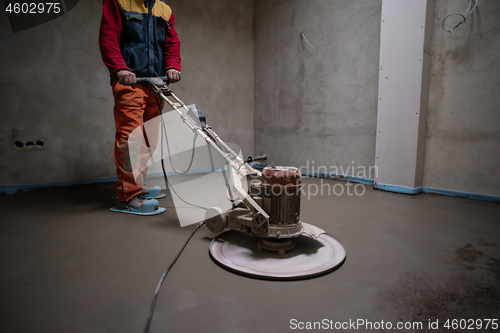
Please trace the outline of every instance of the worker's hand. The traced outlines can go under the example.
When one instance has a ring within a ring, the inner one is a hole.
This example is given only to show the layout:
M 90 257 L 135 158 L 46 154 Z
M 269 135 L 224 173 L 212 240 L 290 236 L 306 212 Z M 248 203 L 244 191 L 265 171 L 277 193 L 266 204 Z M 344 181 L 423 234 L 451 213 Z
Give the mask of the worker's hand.
M 116 73 L 117 80 L 118 79 L 120 84 L 128 86 L 132 86 L 132 88 L 135 88 L 136 80 L 136 75 L 132 72 L 128 70 L 121 70 Z
M 181 72 L 174 69 L 169 69 L 166 74 L 169 80 L 168 81 L 169 84 L 175 83 L 181 80 Z

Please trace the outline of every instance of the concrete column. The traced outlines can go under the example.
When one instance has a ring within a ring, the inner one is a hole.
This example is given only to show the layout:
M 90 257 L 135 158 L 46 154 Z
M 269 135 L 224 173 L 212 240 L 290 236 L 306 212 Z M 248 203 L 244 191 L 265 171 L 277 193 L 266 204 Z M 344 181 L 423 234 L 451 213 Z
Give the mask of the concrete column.
M 406 193 L 418 193 L 422 184 L 425 141 L 426 116 L 428 103 L 430 60 L 434 5 L 434 0 L 382 0 L 380 52 L 379 84 L 375 165 L 378 169 L 375 177 L 375 188 Z

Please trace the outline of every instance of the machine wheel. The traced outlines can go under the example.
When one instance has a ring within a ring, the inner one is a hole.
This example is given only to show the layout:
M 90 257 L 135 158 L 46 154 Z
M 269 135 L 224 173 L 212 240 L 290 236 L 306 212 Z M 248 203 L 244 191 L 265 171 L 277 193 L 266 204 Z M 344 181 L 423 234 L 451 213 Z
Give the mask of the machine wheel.
M 210 232 L 217 233 L 222 232 L 227 226 L 227 218 L 223 210 L 217 207 L 213 207 L 209 209 L 208 209 L 205 214 L 205 223 Z

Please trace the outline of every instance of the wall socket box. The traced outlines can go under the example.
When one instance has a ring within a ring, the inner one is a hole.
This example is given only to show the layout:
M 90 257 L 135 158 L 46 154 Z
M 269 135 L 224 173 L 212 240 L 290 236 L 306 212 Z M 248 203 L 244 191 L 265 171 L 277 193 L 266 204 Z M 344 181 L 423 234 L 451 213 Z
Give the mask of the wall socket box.
M 40 140 L 24 141 L 17 140 L 14 144 L 16 148 L 21 149 L 27 148 L 28 149 L 35 148 L 33 147 L 40 149 L 44 147 L 45 145 L 44 141 Z

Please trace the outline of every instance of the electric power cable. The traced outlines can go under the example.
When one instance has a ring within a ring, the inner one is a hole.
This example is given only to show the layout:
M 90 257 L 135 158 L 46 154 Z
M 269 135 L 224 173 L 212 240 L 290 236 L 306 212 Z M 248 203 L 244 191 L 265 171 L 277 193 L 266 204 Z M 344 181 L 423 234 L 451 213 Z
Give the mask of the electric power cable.
M 181 249 L 168 267 L 167 269 L 162 276 L 158 284 L 153 298 L 146 325 L 144 331 L 144 333 L 148 333 L 151 325 L 156 303 L 160 289 L 167 275 L 180 256 L 183 251 L 193 236 L 196 232 L 204 223 L 201 223 L 197 225 L 197 226 L 190 235 L 187 240 L 184 244 Z
M 187 245 L 196 232 L 205 222 L 201 222 L 197 226 L 190 235 L 180 250 L 166 270 L 160 279 L 154 294 L 147 321 L 144 331 L 144 333 L 148 333 L 151 325 L 158 296 L 162 285 L 167 275 L 180 256 Z M 161 159 L 162 169 L 164 177 L 166 184 L 176 195 L 180 199 L 187 204 L 201 209 L 207 210 L 207 208 L 196 205 L 189 203 L 182 198 L 178 194 L 168 180 L 166 174 L 164 166 L 163 155 L 163 136 L 161 139 Z M 164 130 L 166 135 L 166 131 L 163 120 L 162 115 L 162 109 L 160 103 L 155 98 L 157 103 L 160 111 L 161 124 L 163 128 L 162 135 Z M 191 159 L 191 162 L 186 173 L 190 168 L 192 163 Z M 193 151 L 192 160 L 194 157 L 194 146 Z M 170 160 L 171 164 L 173 162 Z M 170 157 L 170 150 L 169 155 Z
M 476 8 L 478 5 L 478 0 L 469 0 L 469 5 L 465 13 L 463 14 L 456 12 L 449 14 L 444 18 L 442 22 L 442 26 L 443 30 L 450 33 L 466 21 L 466 20 Z M 452 29 L 446 29 L 444 26 L 446 19 L 453 16 L 461 16 L 462 20 L 451 28 Z M 475 1 L 475 5 L 472 8 L 472 10 L 470 10 L 473 1 Z
M 303 38 L 310 47 L 314 49 L 314 48 L 309 42 L 303 33 L 302 31 L 301 33 L 300 33 Z
M 160 102 L 156 99 L 156 95 L 155 98 L 160 112 L 160 116 L 161 124 L 162 128 L 160 141 L 161 159 L 162 170 L 166 187 L 169 187 L 179 199 L 188 205 L 205 210 L 208 210 L 208 208 L 190 203 L 185 200 L 177 193 L 172 185 L 168 180 L 165 169 L 164 161 L 163 156 L 163 135 L 165 135 L 165 141 L 166 139 L 168 153 L 171 166 L 174 171 L 179 174 L 183 174 L 187 173 L 190 169 L 194 160 L 195 148 L 196 136 L 193 142 L 192 154 L 190 163 L 187 169 L 182 173 L 178 173 L 175 169 L 172 163 L 170 149 L 169 149 L 167 133 L 166 132 L 166 127 L 164 123 L 162 110 Z

